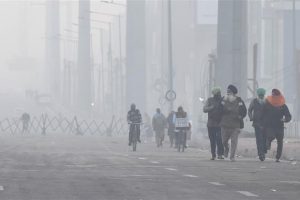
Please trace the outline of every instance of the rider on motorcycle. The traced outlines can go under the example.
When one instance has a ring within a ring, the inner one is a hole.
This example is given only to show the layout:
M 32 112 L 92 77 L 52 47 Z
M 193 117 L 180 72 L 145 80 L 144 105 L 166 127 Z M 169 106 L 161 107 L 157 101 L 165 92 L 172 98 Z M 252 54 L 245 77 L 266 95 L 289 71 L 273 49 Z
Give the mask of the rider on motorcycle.
M 131 144 L 132 138 L 131 140 L 133 129 L 134 131 L 134 126 L 138 126 L 137 127 L 138 143 L 139 141 L 141 144 L 140 135 L 140 124 L 136 124 L 142 122 L 142 117 L 139 110 L 137 109 L 135 104 L 132 104 L 130 110 L 128 112 L 127 117 L 127 121 L 129 125 L 130 123 L 129 134 L 129 147 Z

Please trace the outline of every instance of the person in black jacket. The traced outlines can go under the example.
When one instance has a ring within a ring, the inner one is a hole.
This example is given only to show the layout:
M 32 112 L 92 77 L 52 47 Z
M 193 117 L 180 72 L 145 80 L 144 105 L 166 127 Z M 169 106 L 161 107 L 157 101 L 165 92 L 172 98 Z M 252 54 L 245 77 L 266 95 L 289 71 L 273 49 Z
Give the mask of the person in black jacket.
M 261 119 L 263 107 L 265 103 L 265 95 L 266 91 L 262 88 L 258 88 L 257 91 L 257 97 L 252 100 L 248 109 L 248 113 L 249 119 L 253 122 L 252 126 L 254 127 L 255 131 L 256 142 L 258 155 L 260 160 L 263 161 L 265 160 L 265 154 L 267 153 L 266 142 L 266 135 L 263 130 L 263 125 Z
M 129 125 L 130 123 L 129 134 L 129 147 L 131 144 L 132 138 L 132 133 L 134 129 L 134 126 L 138 126 L 137 127 L 138 142 L 141 143 L 140 136 L 140 124 L 142 121 L 142 117 L 140 111 L 137 109 L 135 104 L 132 104 L 130 110 L 128 112 L 127 117 L 127 121 Z M 134 125 L 134 124 L 138 124 L 139 125 Z
M 263 107 L 262 115 L 263 125 L 265 129 L 267 137 L 267 147 L 269 150 L 271 146 L 271 142 L 276 138 L 277 142 L 277 147 L 276 162 L 279 162 L 280 158 L 282 154 L 283 145 L 284 131 L 284 123 L 287 123 L 291 121 L 291 115 L 287 106 L 285 103 L 285 99 L 284 97 L 278 89 L 273 89 L 272 91 L 272 95 L 267 97 L 266 103 Z
M 208 119 L 207 123 L 208 133 L 210 141 L 211 151 L 212 156 L 211 160 L 215 160 L 216 156 L 216 147 L 217 149 L 218 159 L 225 159 L 223 158 L 224 152 L 224 148 L 222 143 L 221 130 L 220 124 L 222 115 L 221 104 L 222 98 L 221 93 L 221 89 L 217 87 L 213 88 L 212 93 L 213 97 L 208 98 L 203 108 L 203 112 L 208 114 Z

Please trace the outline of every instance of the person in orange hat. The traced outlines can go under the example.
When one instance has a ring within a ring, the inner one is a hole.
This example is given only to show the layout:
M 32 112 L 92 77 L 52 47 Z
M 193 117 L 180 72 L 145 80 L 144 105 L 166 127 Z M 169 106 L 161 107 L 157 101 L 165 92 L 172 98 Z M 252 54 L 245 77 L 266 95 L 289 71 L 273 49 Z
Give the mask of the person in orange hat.
M 263 126 L 265 129 L 265 131 L 267 139 L 267 146 L 268 150 L 270 150 L 272 141 L 275 139 L 277 140 L 277 147 L 276 162 L 279 162 L 280 158 L 282 154 L 283 145 L 284 131 L 284 123 L 288 123 L 291 119 L 292 118 L 289 110 L 286 104 L 285 103 L 285 99 L 284 97 L 278 89 L 273 89 L 272 91 L 272 95 L 268 96 L 262 110 L 262 118 Z

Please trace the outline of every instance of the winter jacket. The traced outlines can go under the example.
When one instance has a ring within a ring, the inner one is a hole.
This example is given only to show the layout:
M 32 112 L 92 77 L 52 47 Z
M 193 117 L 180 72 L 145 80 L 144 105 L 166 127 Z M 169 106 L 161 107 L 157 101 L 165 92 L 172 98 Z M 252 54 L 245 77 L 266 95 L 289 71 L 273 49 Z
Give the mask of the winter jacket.
M 222 103 L 222 98 L 210 97 L 206 102 L 203 108 L 203 112 L 206 113 L 208 113 L 208 117 L 207 126 L 210 127 L 219 127 L 221 121 L 222 115 L 222 108 L 221 101 Z
M 273 106 L 269 100 L 267 100 L 263 107 L 261 120 L 262 118 L 263 126 L 266 128 L 283 128 L 284 126 L 284 122 L 290 122 L 292 117 L 286 104 L 278 105 L 274 106 L 276 105 L 274 103 Z
M 153 118 L 152 121 L 152 126 L 154 131 L 160 131 L 164 130 L 167 126 L 167 122 L 165 117 L 164 115 L 160 113 L 156 113 Z
M 167 119 L 168 127 L 168 134 L 173 134 L 173 133 L 175 129 L 175 125 L 174 121 L 175 113 L 170 113 Z
M 240 97 L 236 97 L 235 100 L 231 101 L 226 97 L 224 97 L 221 103 L 222 105 L 222 117 L 220 125 L 221 127 L 230 128 L 244 128 L 244 124 L 243 119 L 247 114 L 247 109 L 243 101 Z
M 253 121 L 253 127 L 261 127 L 262 125 L 262 119 L 261 121 L 263 107 L 265 103 L 265 100 L 261 100 L 261 103 L 260 100 L 258 98 L 254 98 L 251 102 L 248 109 L 248 114 L 250 121 Z
M 128 123 L 141 123 L 142 121 L 142 117 L 139 110 L 137 108 L 136 110 L 132 110 L 128 111 L 127 118 Z

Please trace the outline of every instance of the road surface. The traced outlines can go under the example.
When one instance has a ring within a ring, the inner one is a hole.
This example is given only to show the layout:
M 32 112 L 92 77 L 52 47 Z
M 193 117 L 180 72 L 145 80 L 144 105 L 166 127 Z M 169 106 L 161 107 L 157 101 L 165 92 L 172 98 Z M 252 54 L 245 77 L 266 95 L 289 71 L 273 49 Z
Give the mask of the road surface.
M 237 158 L 237 162 L 231 162 L 227 160 L 219 161 L 209 161 L 209 152 L 194 148 L 188 148 L 186 152 L 178 153 L 174 148 L 169 148 L 167 144 L 161 149 L 156 148 L 154 143 L 140 144 L 137 152 L 133 152 L 128 148 L 126 138 L 119 137 L 111 138 L 96 136 L 0 136 L 0 200 L 7 200 L 169 200 L 246 200 L 250 199 L 279 200 L 300 200 L 300 165 L 296 162 L 287 162 L 275 163 L 272 159 L 261 162 L 254 158 Z

